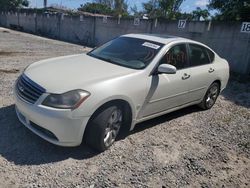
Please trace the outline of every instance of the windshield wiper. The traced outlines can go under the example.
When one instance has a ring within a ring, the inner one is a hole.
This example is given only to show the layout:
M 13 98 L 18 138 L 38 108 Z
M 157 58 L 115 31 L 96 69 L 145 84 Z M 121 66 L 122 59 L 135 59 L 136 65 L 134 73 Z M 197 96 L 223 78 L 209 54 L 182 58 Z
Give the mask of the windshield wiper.
M 106 58 L 99 56 L 97 56 L 91 53 L 88 53 L 88 55 L 90 55 L 92 57 L 105 61 L 118 65 L 116 64 L 120 64 L 110 58 Z

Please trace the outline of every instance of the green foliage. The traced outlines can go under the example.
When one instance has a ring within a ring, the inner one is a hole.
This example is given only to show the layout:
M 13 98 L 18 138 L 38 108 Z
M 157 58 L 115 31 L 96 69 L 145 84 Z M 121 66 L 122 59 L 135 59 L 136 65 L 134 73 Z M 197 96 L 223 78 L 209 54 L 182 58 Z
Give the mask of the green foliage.
M 123 0 L 115 0 L 114 3 L 114 15 L 117 16 L 121 15 L 122 16 L 126 16 L 130 15 L 128 13 L 128 4 Z
M 215 17 L 215 19 L 222 20 L 242 20 L 249 21 L 250 19 L 250 0 L 226 0 L 228 1 L 222 0 L 210 0 L 209 3 L 208 7 L 210 10 L 213 9 L 218 10 L 219 12 Z
M 116 16 L 122 15 L 120 16 L 127 16 L 128 14 L 128 10 L 127 12 L 128 7 L 127 3 L 123 0 L 95 0 L 95 3 L 87 3 L 81 6 L 78 10 L 92 13 L 105 14 Z
M 203 10 L 199 7 L 197 7 L 196 10 L 195 9 L 192 13 L 192 18 L 197 21 L 200 21 L 202 17 L 204 20 L 207 20 L 210 15 L 209 11 L 207 9 L 203 9 Z
M 181 4 L 182 4 L 184 0 L 150 0 L 146 3 L 143 3 L 143 7 L 144 11 L 150 18 L 154 18 L 159 17 L 171 19 L 176 19 L 176 18 L 179 14 L 179 8 Z
M 79 6 L 81 7 L 77 9 L 80 11 L 89 12 L 91 13 L 104 14 L 112 14 L 113 12 L 110 7 L 104 4 L 98 3 L 87 3 L 86 4 Z
M 112 10 L 112 14 L 113 16 L 117 16 L 121 15 L 122 16 L 127 16 L 128 14 L 128 10 L 127 12 L 128 7 L 127 2 L 126 4 L 125 0 L 95 0 L 95 2 L 108 6 Z
M 150 0 L 146 3 L 143 3 L 144 14 L 145 13 L 147 14 L 149 18 L 153 18 L 160 17 L 161 15 L 159 4 L 158 0 Z
M 29 1 L 27 0 L 0 0 L 0 9 L 5 10 L 13 10 L 18 8 L 27 7 L 28 7 L 29 3 Z
M 190 13 L 184 13 L 179 12 L 175 13 L 175 19 L 178 19 L 176 20 L 180 19 L 193 20 L 193 15 Z

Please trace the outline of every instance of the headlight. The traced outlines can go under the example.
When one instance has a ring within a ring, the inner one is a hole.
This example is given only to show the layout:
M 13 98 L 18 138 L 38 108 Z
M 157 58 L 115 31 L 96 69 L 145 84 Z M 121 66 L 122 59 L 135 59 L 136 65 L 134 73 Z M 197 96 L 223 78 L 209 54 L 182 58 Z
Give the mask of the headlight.
M 75 109 L 80 106 L 80 104 L 90 96 L 90 93 L 86 91 L 80 90 L 74 90 L 61 94 L 52 94 L 48 95 L 42 103 L 43 105 L 52 107 L 56 108 L 65 109 Z

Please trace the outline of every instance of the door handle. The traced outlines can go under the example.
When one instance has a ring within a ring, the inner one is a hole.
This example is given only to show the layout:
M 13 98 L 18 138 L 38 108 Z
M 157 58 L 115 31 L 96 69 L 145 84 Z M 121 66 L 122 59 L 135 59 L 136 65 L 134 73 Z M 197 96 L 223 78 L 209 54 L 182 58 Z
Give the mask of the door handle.
M 182 77 L 183 80 L 190 78 L 190 75 L 186 73 L 184 73 L 184 75 Z
M 214 72 L 215 70 L 212 68 L 211 68 L 207 71 L 210 73 Z

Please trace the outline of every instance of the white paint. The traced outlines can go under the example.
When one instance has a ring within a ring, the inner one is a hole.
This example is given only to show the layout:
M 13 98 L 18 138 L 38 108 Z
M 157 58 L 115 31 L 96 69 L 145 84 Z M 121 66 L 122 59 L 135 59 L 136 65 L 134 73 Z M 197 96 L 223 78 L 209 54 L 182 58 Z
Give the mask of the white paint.
M 246 33 L 250 33 L 250 22 L 242 22 L 241 31 L 241 32 Z
M 118 20 L 118 24 L 120 24 L 121 15 L 119 13 Z
M 80 20 L 82 23 L 83 19 L 83 15 L 80 15 Z
M 134 25 L 140 25 L 140 18 L 134 18 Z
M 211 27 L 211 25 L 212 21 L 210 19 L 207 29 L 207 31 L 210 31 Z
M 141 45 L 143 46 L 150 47 L 148 48 L 156 49 L 160 48 L 160 46 L 152 43 L 146 42 L 145 42 Z
M 107 18 L 108 20 L 107 16 L 103 16 L 103 23 L 107 23 Z
M 155 22 L 155 24 L 154 25 L 156 29 L 158 23 L 158 19 L 156 17 Z
M 179 30 L 180 29 L 184 29 L 186 25 L 186 20 L 179 20 L 178 25 Z

